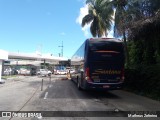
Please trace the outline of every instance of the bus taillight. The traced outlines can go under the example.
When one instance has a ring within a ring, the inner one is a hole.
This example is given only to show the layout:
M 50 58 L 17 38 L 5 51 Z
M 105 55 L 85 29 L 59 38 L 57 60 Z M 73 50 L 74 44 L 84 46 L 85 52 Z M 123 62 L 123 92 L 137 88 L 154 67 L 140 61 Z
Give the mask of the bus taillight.
M 121 81 L 123 82 L 125 78 L 124 75 L 124 69 L 123 67 L 121 74 Z
M 87 81 L 91 81 L 91 80 L 89 76 L 89 70 L 88 66 L 85 70 L 85 78 Z

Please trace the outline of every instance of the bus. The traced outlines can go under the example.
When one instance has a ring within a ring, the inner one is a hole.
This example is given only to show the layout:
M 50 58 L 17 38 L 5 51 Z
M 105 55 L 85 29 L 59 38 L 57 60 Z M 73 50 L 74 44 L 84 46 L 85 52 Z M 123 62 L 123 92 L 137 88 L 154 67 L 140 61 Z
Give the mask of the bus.
M 124 46 L 123 42 L 118 39 L 114 38 L 90 38 L 86 40 L 85 41 L 71 58 L 71 65 L 75 70 L 75 72 L 70 74 L 71 80 L 75 81 L 79 90 L 83 89 L 86 90 L 90 89 L 91 90 L 115 90 L 120 89 L 123 87 L 124 79 L 124 65 L 125 59 L 124 50 Z

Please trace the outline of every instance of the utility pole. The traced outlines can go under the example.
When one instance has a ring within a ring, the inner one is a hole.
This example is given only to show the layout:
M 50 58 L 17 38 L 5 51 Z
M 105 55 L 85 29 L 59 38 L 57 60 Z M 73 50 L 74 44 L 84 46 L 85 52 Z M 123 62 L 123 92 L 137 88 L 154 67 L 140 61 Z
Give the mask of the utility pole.
M 64 45 L 63 47 L 63 42 L 62 40 L 62 45 L 57 47 L 61 47 L 61 55 L 63 58 L 63 49 Z

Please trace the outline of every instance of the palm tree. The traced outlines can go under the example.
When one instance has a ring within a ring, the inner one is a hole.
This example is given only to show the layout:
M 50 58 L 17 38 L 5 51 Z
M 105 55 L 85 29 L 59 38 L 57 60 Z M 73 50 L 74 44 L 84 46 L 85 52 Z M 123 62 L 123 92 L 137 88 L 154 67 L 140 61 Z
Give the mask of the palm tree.
M 83 27 L 87 24 L 91 23 L 90 30 L 91 33 L 93 37 L 98 37 L 96 36 L 100 37 L 104 35 L 107 35 L 107 31 L 111 29 L 112 20 L 113 20 L 112 16 L 110 15 L 112 15 L 114 11 L 111 9 L 107 9 L 104 7 L 103 0 L 87 0 L 86 3 L 87 5 L 88 3 L 88 15 L 85 16 L 82 20 L 82 27 Z M 108 10 L 104 12 L 104 9 Z M 106 4 L 108 3 L 110 2 L 106 2 Z
M 98 35 L 98 37 L 104 35 L 102 34 L 106 33 L 106 30 L 110 30 L 112 21 L 113 19 L 112 17 L 114 12 L 112 11 L 115 11 L 115 15 L 114 22 L 115 22 L 114 27 L 114 35 L 117 36 L 123 36 L 125 50 L 126 56 L 126 62 L 128 66 L 129 64 L 129 55 L 127 46 L 127 42 L 126 33 L 128 28 L 127 28 L 130 22 L 141 17 L 141 15 L 138 7 L 134 8 L 136 4 L 135 4 L 138 0 L 99 0 L 87 0 L 86 3 L 89 4 L 89 14 L 84 17 L 82 21 L 82 26 L 91 22 L 92 22 L 91 25 L 90 30 L 92 34 L 94 37 Z
M 100 0 L 104 2 L 100 2 L 103 3 L 103 8 L 100 9 L 105 10 L 102 12 L 107 14 L 108 11 L 113 11 L 113 10 L 115 11 L 114 26 L 114 36 L 123 36 L 125 50 L 126 52 L 126 62 L 128 66 L 129 64 L 129 58 L 127 45 L 126 34 L 126 18 L 127 14 L 126 9 L 126 5 L 128 4 L 128 0 Z M 113 16 L 113 14 L 108 14 L 111 16 L 105 16 L 105 19 L 107 20 L 107 17 Z M 91 0 L 92 2 L 97 0 Z M 103 18 L 104 16 L 100 16 Z M 107 21 L 106 21 L 105 21 L 106 24 Z
M 126 31 L 126 17 L 127 15 L 126 10 L 126 6 L 128 1 L 126 0 L 114 0 L 110 2 L 111 6 L 113 6 L 112 9 L 115 9 L 115 19 L 114 23 L 115 21 L 114 30 L 115 37 L 116 35 L 121 36 L 123 36 L 125 50 L 126 52 L 125 51 L 126 55 L 126 62 L 128 67 L 129 63 L 129 55 L 127 46 Z
M 115 21 L 114 30 L 115 35 L 121 36 L 122 35 L 123 37 L 126 54 L 126 61 L 128 65 L 129 63 L 129 58 L 127 46 L 126 37 L 125 14 L 126 14 L 125 9 L 127 8 L 125 8 L 127 4 L 127 0 L 87 0 L 86 3 L 89 4 L 89 14 L 84 17 L 82 21 L 82 27 L 86 24 L 92 22 L 91 25 L 90 29 L 91 33 L 94 37 L 98 35 L 98 37 L 102 36 L 105 32 L 106 34 L 106 30 L 110 30 L 111 28 L 111 24 L 113 19 L 112 17 L 115 9 L 115 16 L 114 23 Z

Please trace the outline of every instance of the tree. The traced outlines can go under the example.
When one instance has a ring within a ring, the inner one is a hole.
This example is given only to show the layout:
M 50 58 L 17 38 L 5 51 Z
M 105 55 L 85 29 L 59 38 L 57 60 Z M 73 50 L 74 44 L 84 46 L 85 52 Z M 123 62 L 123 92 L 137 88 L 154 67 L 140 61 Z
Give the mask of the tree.
M 127 18 L 126 6 L 128 3 L 128 1 L 126 0 L 114 0 L 110 2 L 110 4 L 112 7 L 112 9 L 115 9 L 115 18 L 114 22 L 115 22 L 114 28 L 114 32 L 115 36 L 123 36 L 124 46 L 125 47 L 126 59 L 127 67 L 129 64 L 129 55 L 127 45 L 126 30 L 127 29 L 126 26 L 127 20 L 126 22 Z
M 128 2 L 127 0 L 92 0 L 87 0 L 86 3 L 89 3 L 89 14 L 84 17 L 82 22 L 82 26 L 86 25 L 85 24 L 85 23 L 89 23 L 93 20 L 92 24 L 91 25 L 91 32 L 93 36 L 96 36 L 97 33 L 99 37 L 100 36 L 103 35 L 100 33 L 106 32 L 106 28 L 108 30 L 110 30 L 112 21 L 112 17 L 114 12 L 113 12 L 115 9 L 115 17 L 114 21 L 115 23 L 114 27 L 115 35 L 119 36 L 123 36 L 124 43 L 126 54 L 126 61 L 128 66 L 129 64 L 129 58 L 127 46 L 126 33 L 126 6 Z
M 137 20 L 142 17 L 141 14 L 140 8 L 139 10 L 140 5 L 138 0 L 110 0 L 112 1 L 108 0 L 104 0 L 105 2 L 110 1 L 110 3 L 108 4 L 104 4 L 107 6 L 111 6 L 113 7 L 108 7 L 110 10 L 110 8 L 114 10 L 115 10 L 115 16 L 114 23 L 115 21 L 114 28 L 114 36 L 118 37 L 119 36 L 123 36 L 124 45 L 125 49 L 126 59 L 126 64 L 128 67 L 130 63 L 128 50 L 127 43 L 127 39 L 128 33 L 130 26 L 133 21 Z
M 105 8 L 103 2 L 104 4 L 103 0 L 87 0 L 86 3 L 87 5 L 88 3 L 88 15 L 85 16 L 82 20 L 82 27 L 83 27 L 87 24 L 91 23 L 90 30 L 91 33 L 93 37 L 102 37 L 103 35 L 107 35 L 107 31 L 111 29 L 112 19 L 113 21 L 112 15 L 114 11 L 111 9 L 107 9 Z M 109 4 L 109 2 L 106 2 L 106 4 Z M 103 11 L 106 10 L 105 12 Z
M 115 15 L 114 22 L 115 22 L 114 27 L 114 32 L 116 37 L 121 36 L 123 36 L 124 43 L 126 54 L 126 62 L 128 67 L 130 63 L 128 50 L 127 45 L 127 37 L 130 36 L 129 33 L 133 34 L 133 30 L 131 30 L 137 23 L 138 21 L 138 28 L 142 26 L 142 24 L 140 23 L 144 22 L 145 23 L 147 19 L 150 20 L 152 20 L 148 18 L 155 16 L 157 12 L 160 7 L 160 0 L 87 0 L 86 3 L 89 4 L 89 14 L 84 17 L 82 21 L 82 26 L 84 26 L 86 24 L 91 23 L 91 27 L 90 28 L 91 32 L 94 37 L 96 36 L 101 37 L 108 29 L 109 31 L 111 27 L 111 23 L 113 19 L 112 17 L 114 12 L 112 11 L 115 11 Z M 156 50 L 153 49 L 154 45 L 153 47 L 147 45 L 151 45 L 152 42 L 146 39 L 145 41 L 146 49 L 147 51 L 151 51 L 152 49 L 152 53 Z M 147 60 L 152 54 L 147 55 L 150 52 L 146 52 L 147 53 L 146 56 Z M 147 31 L 145 34 L 145 31 L 142 31 L 146 37 Z M 157 38 L 156 43 L 159 43 L 158 39 Z M 139 32 L 136 28 L 135 32 Z M 141 38 L 137 37 L 138 40 Z M 159 45 L 157 45 L 158 47 L 159 49 Z M 154 61 L 152 60 L 150 59 L 150 61 Z M 138 44 L 139 42 L 135 43 Z M 155 24 L 154 24 L 154 25 L 158 26 Z
M 134 4 L 131 6 L 135 8 L 135 2 L 137 5 L 137 10 L 139 11 L 140 15 L 140 17 L 135 17 L 134 21 L 132 20 L 130 28 L 131 34 L 128 36 L 131 38 L 129 39 L 134 41 L 136 52 L 135 56 L 139 59 L 139 63 L 143 63 L 148 65 L 151 64 L 156 64 L 154 63 L 158 62 L 158 57 L 160 56 L 159 47 L 160 49 L 159 32 L 160 28 L 159 26 L 160 16 L 159 12 L 160 14 L 159 8 L 160 10 L 160 1 L 158 0 L 134 0 Z M 143 44 L 143 48 L 139 49 L 139 44 Z M 141 53 L 141 55 L 137 54 L 140 53 Z M 133 4 L 133 0 L 129 0 L 132 1 Z M 141 58 L 143 59 L 140 59 Z

